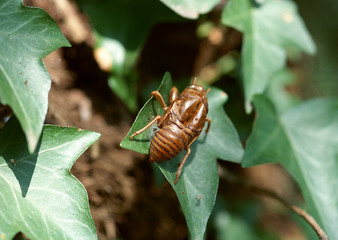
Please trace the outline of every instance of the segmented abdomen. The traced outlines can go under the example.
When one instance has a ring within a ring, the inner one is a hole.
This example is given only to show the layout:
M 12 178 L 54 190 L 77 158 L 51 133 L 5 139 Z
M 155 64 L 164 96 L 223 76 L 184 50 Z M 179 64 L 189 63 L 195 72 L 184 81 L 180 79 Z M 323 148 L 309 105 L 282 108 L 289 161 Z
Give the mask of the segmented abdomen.
M 188 133 L 181 129 L 175 124 L 172 123 L 167 125 L 162 128 L 156 133 L 152 139 L 150 148 L 149 157 L 149 162 L 159 162 L 168 160 L 176 156 L 187 146 L 194 135 L 192 132 Z

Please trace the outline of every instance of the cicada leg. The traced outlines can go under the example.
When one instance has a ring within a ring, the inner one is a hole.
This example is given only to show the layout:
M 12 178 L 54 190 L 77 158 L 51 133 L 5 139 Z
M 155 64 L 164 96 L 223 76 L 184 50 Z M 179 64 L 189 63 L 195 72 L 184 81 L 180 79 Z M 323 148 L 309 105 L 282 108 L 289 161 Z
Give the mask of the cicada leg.
M 197 77 L 194 77 L 192 83 L 194 85 L 196 85 L 197 79 Z
M 153 91 L 151 94 L 151 96 L 155 96 L 155 97 L 160 104 L 160 105 L 164 111 L 166 111 L 168 107 L 167 107 L 165 102 L 160 92 L 156 91 Z
M 180 175 L 181 175 L 182 169 L 187 159 L 191 152 L 191 151 L 190 147 L 192 143 L 196 140 L 198 136 L 195 136 L 194 138 L 189 144 L 186 148 L 187 153 L 186 154 L 179 165 L 176 173 L 176 181 L 175 179 L 174 184 L 176 184 L 178 180 Z
M 207 129 L 206 130 L 206 134 L 208 132 L 210 127 L 211 121 L 207 116 L 206 120 L 208 123 Z
M 161 117 L 162 116 L 158 115 L 156 117 L 145 126 L 141 129 L 137 131 L 136 131 L 128 138 L 131 139 L 135 136 L 141 133 L 151 126 L 151 124 L 152 126 L 154 122 L 158 121 Z
M 176 173 L 176 181 L 175 179 L 174 184 L 176 184 L 179 178 L 179 177 L 181 174 L 183 166 L 186 160 L 190 154 L 191 152 L 190 148 L 185 149 L 187 150 L 187 152 L 183 159 L 179 165 Z

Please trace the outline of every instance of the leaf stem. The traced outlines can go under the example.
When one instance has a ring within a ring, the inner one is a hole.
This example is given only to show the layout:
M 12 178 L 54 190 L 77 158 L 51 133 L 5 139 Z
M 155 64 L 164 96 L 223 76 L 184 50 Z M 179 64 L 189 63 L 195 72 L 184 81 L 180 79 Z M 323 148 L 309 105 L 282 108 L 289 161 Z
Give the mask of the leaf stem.
M 244 181 L 239 178 L 224 168 L 219 166 L 219 174 L 222 178 L 231 183 L 237 184 L 254 193 L 264 195 L 272 198 L 279 201 L 281 203 L 286 207 L 288 208 L 301 217 L 311 226 L 316 233 L 319 239 L 320 240 L 328 240 L 328 238 L 326 234 L 313 217 L 308 213 L 304 210 L 297 206 L 290 203 L 285 199 L 284 199 L 277 194 L 276 193 L 264 188 L 256 186 L 246 181 Z

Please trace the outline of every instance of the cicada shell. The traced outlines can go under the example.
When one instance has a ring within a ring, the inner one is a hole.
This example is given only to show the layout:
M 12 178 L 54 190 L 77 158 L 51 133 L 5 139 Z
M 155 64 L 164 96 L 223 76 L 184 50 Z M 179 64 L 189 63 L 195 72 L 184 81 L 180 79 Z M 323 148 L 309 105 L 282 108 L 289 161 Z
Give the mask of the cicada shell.
M 175 183 L 177 182 L 182 170 L 184 164 L 191 152 L 190 147 L 192 143 L 196 140 L 204 128 L 206 121 L 208 122 L 208 130 L 210 126 L 211 120 L 207 117 L 208 109 L 207 93 L 202 86 L 196 84 L 196 78 L 194 78 L 193 82 L 183 90 L 180 96 L 176 87 L 173 87 L 170 92 L 169 97 L 170 105 L 167 107 L 161 94 L 157 91 L 153 91 L 150 96 L 155 96 L 166 113 L 157 116 L 143 128 L 133 133 L 129 138 L 131 139 L 136 135 L 140 134 L 148 128 L 155 122 L 157 122 L 158 130 L 152 138 L 149 153 L 149 162 L 160 162 L 169 160 L 175 157 L 185 149 L 187 152 L 178 167 Z

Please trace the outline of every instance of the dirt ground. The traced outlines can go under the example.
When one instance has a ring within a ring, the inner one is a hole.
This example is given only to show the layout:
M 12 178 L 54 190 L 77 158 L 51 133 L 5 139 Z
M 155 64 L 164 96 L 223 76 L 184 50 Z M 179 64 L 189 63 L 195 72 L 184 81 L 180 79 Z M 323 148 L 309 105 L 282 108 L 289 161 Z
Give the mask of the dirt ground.
M 64 126 L 74 126 L 95 131 L 102 134 L 101 138 L 87 151 L 78 159 L 72 169 L 72 173 L 80 180 L 88 191 L 91 212 L 95 222 L 99 239 L 164 239 L 188 239 L 188 233 L 184 217 L 180 209 L 178 201 L 171 187 L 166 183 L 162 186 L 156 186 L 151 165 L 147 162 L 147 156 L 120 148 L 119 144 L 129 130 L 136 114 L 131 114 L 118 97 L 112 93 L 107 84 L 108 74 L 100 69 L 93 55 L 93 39 L 91 32 L 90 24 L 74 3 L 67 0 L 26 0 L 25 4 L 43 8 L 56 20 L 60 28 L 66 37 L 71 43 L 73 47 L 60 49 L 45 57 L 44 62 L 52 80 L 52 86 L 49 96 L 49 108 L 46 122 Z M 179 25 L 167 24 L 156 26 L 151 32 L 138 63 L 137 67 L 144 81 L 153 77 L 161 78 L 165 71 L 169 70 L 175 78 L 191 76 L 201 71 L 202 66 L 206 66 L 221 54 L 239 46 L 241 42 L 241 36 L 238 32 L 230 30 L 233 37 L 229 38 L 225 48 L 221 49 L 213 44 L 213 38 L 206 41 L 199 40 L 195 37 L 196 23 L 188 23 Z M 166 52 L 174 49 L 173 54 L 169 59 L 159 53 L 161 46 L 156 46 L 157 41 L 166 47 Z M 156 69 L 152 69 L 151 59 L 155 53 L 160 61 Z M 268 218 L 268 222 L 275 222 L 271 228 L 278 228 L 280 220 L 272 221 Z M 221 181 L 221 189 L 227 189 L 227 183 Z M 185 48 L 184 55 L 180 55 L 178 48 Z M 183 41 L 171 41 L 167 39 L 178 38 Z M 241 171 L 235 166 L 229 166 L 236 171 Z M 293 233 L 299 236 L 299 230 L 295 229 Z M 283 232 L 291 233 L 289 229 Z M 227 190 L 222 190 L 225 195 Z

